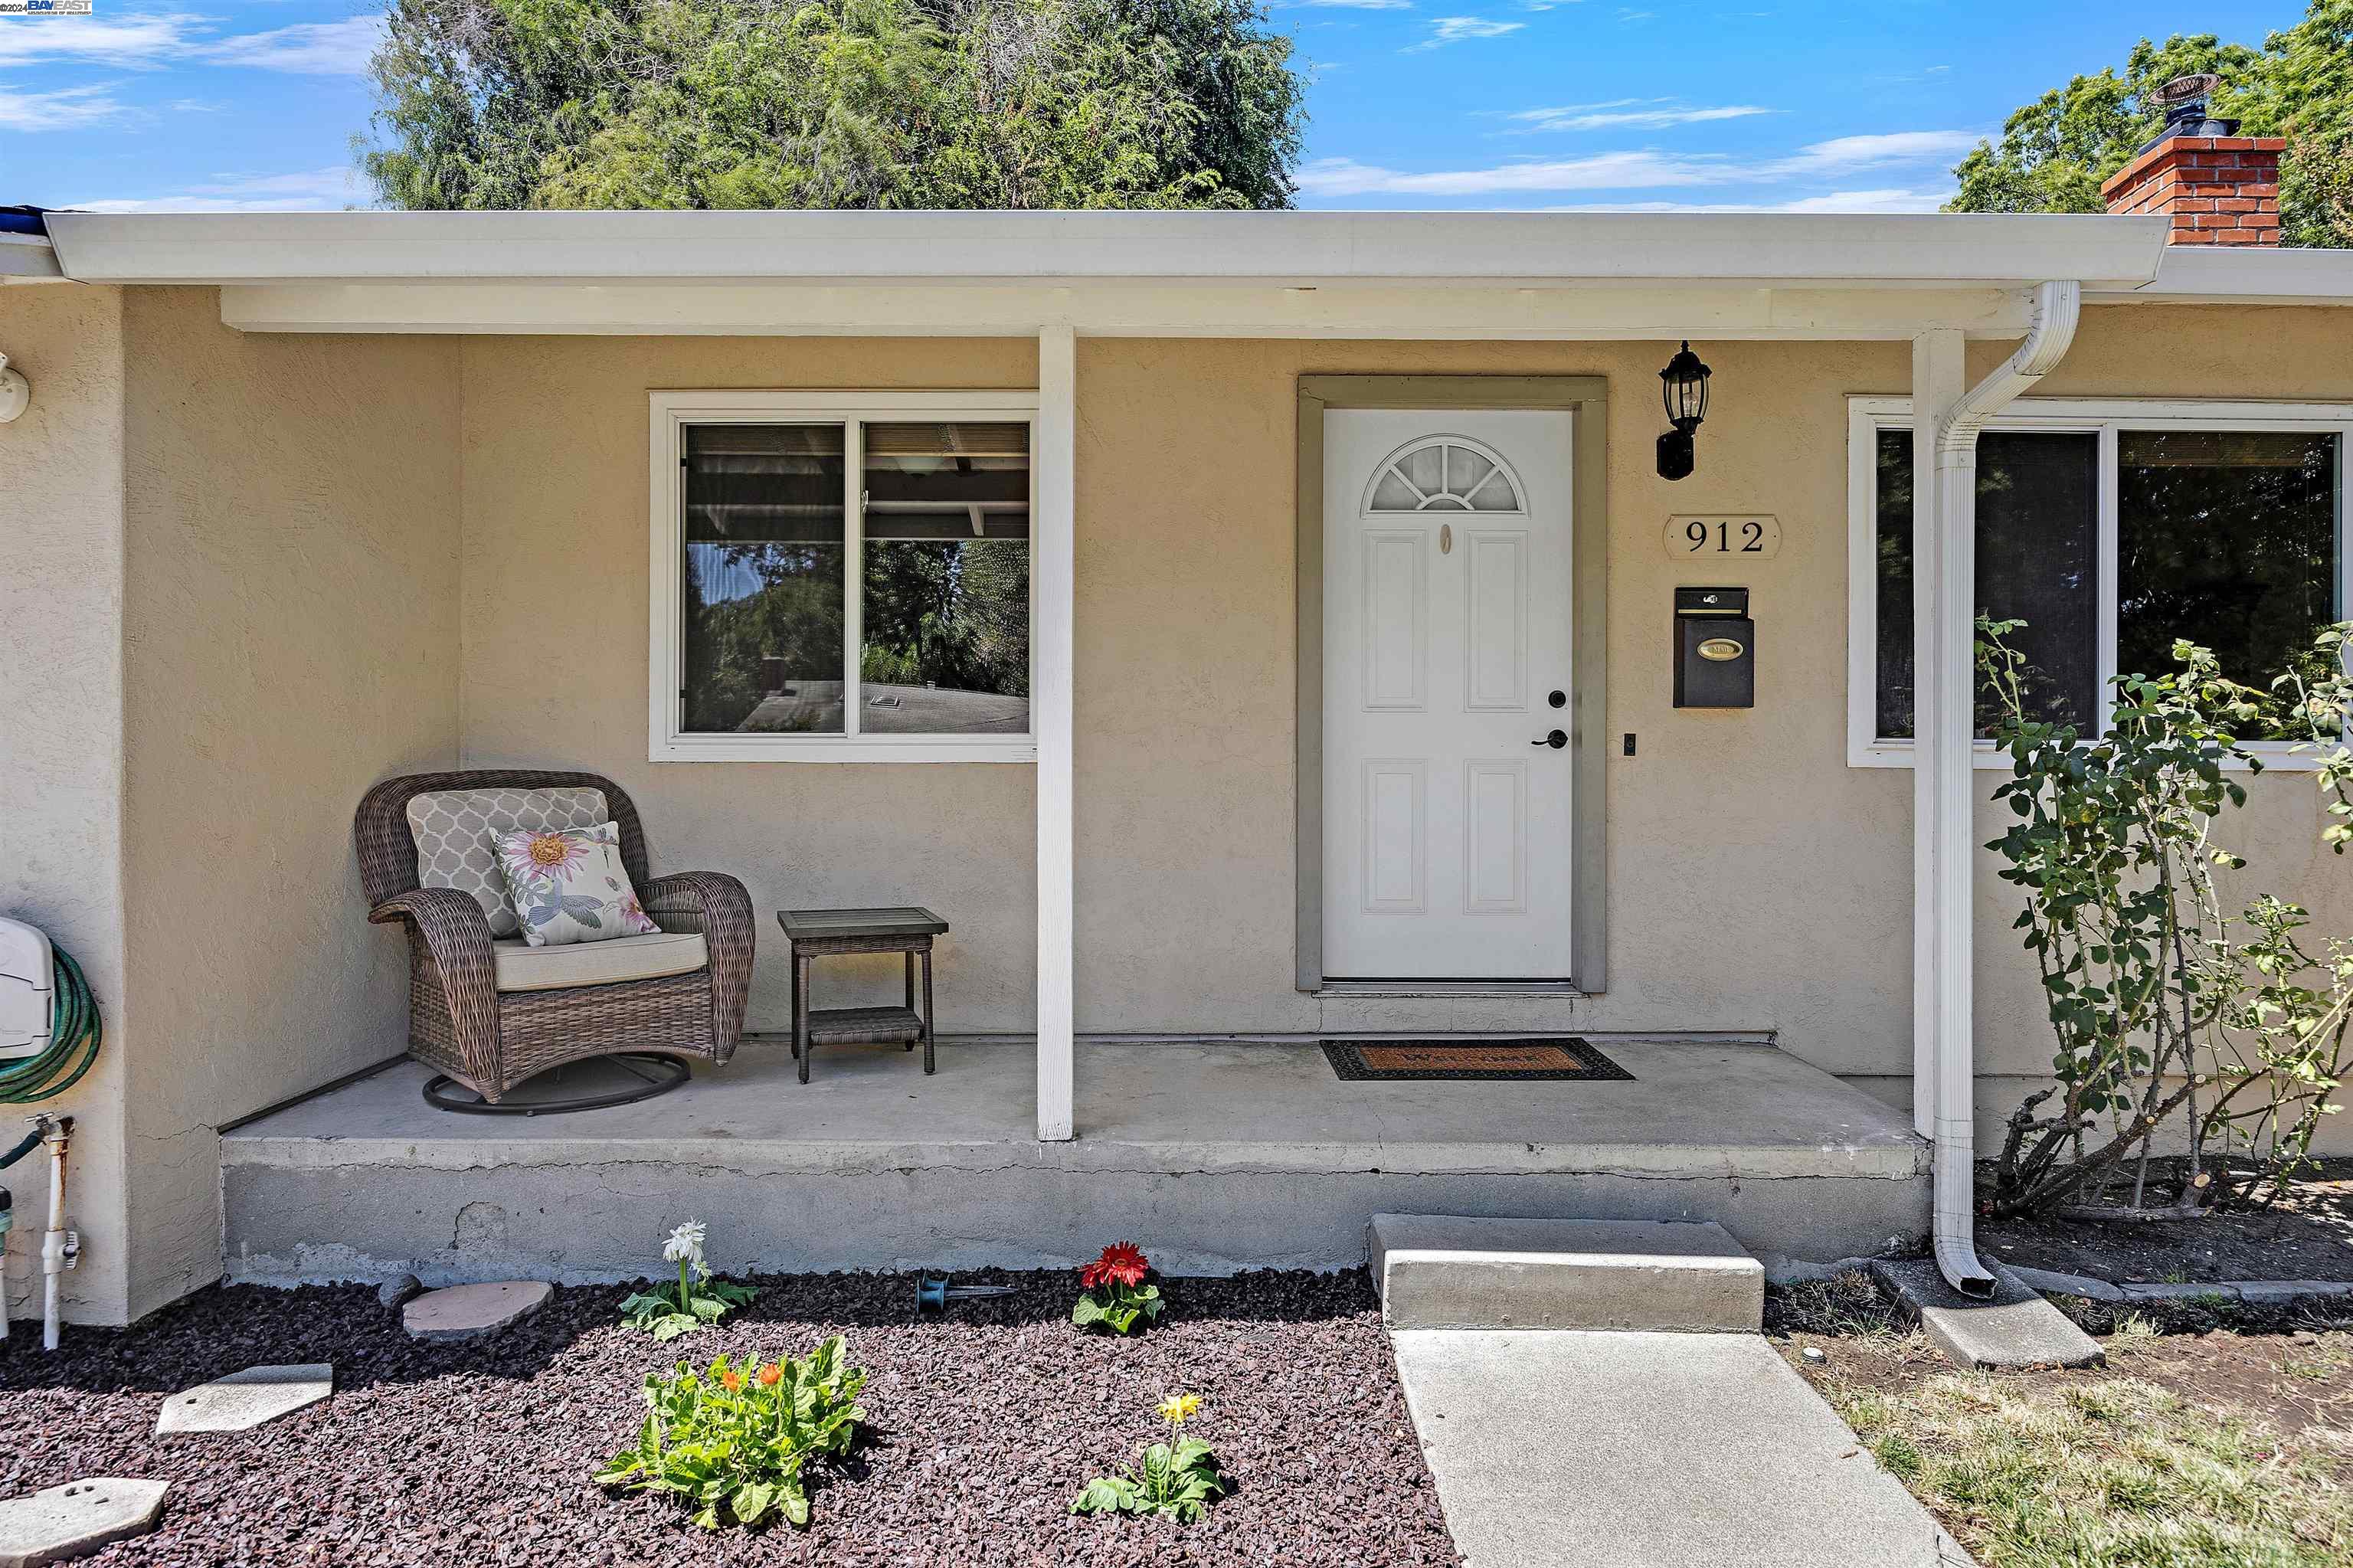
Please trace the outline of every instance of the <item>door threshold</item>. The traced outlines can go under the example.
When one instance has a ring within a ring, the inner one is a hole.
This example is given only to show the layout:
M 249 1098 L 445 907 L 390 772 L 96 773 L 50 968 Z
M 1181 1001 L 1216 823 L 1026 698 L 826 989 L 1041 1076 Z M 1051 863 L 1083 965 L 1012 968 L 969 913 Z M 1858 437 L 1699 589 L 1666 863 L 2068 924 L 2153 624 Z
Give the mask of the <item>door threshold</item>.
M 1319 998 L 1484 998 L 1584 997 L 1589 994 L 1569 980 L 1509 980 L 1430 978 L 1370 978 L 1363 979 L 1327 979 L 1312 994 Z

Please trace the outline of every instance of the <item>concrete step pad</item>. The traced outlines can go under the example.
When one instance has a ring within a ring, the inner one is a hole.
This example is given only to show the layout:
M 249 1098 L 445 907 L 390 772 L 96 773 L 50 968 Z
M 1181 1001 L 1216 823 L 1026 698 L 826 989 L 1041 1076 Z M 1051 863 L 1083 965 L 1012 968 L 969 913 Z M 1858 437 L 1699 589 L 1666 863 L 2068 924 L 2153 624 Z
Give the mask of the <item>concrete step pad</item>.
M 1764 1266 L 1717 1224 L 1376 1214 L 1369 1226 L 1371 1269 L 1391 1329 L 1536 1329 L 1756 1333 L 1761 1329 Z
M 1761 1335 L 1403 1330 L 1391 1335 L 1405 1395 L 1452 1536 L 1469 1568 L 1966 1568 L 1970 1560 Z

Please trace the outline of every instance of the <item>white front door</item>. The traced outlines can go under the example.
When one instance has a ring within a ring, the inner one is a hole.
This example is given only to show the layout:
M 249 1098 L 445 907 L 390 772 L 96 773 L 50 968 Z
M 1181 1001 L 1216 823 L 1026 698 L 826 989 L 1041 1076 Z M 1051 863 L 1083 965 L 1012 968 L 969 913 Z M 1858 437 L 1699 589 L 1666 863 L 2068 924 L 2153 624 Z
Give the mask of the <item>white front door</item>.
M 1324 970 L 1328 979 L 1567 979 L 1570 961 L 1571 752 L 1546 742 L 1571 725 L 1571 415 L 1563 411 L 1329 410 L 1324 413 Z

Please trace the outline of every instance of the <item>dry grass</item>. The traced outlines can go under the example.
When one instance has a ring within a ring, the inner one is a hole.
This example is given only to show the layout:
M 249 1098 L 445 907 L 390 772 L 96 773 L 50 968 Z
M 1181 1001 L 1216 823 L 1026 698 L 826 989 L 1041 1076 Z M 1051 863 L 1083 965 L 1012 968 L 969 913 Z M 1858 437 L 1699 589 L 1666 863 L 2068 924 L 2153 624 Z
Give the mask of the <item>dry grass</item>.
M 1815 1381 L 1885 1468 L 1907 1484 L 1987 1568 L 2345 1568 L 2353 1556 L 2353 1434 L 2335 1425 L 2309 1427 L 2291 1438 L 2128 1375 L 2054 1383 L 1952 1372 L 1893 1389 L 1830 1372 Z M 2349 1358 L 2316 1351 L 2287 1368 L 2299 1380 L 2343 1381 Z M 2110 1357 L 2126 1366 L 2155 1340 L 2142 1324 L 2109 1341 Z

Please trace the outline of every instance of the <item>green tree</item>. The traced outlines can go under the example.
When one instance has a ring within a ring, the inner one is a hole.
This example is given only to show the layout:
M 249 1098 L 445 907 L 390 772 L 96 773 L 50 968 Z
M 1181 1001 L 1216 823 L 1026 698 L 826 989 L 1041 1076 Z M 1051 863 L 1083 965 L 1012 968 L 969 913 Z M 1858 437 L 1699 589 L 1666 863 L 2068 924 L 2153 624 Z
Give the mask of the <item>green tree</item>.
M 2353 0 L 2314 0 L 2303 22 L 2268 37 L 2260 48 L 2202 34 L 2136 43 L 2122 69 L 2078 76 L 2010 114 L 2000 143 L 1981 142 L 1955 169 L 1959 190 L 1946 210 L 1960 212 L 2099 212 L 2100 186 L 2155 135 L 2164 121 L 2153 90 L 2177 76 L 2208 71 L 2221 78 L 2213 111 L 2240 121 L 2242 133 L 2285 136 L 2290 143 L 2282 172 L 2283 241 L 2298 246 L 2353 247 Z
M 396 0 L 371 69 L 377 102 L 364 164 L 385 204 L 406 208 L 887 207 L 923 208 L 1288 207 L 1303 114 L 1288 38 L 1268 30 L 1257 0 Z

